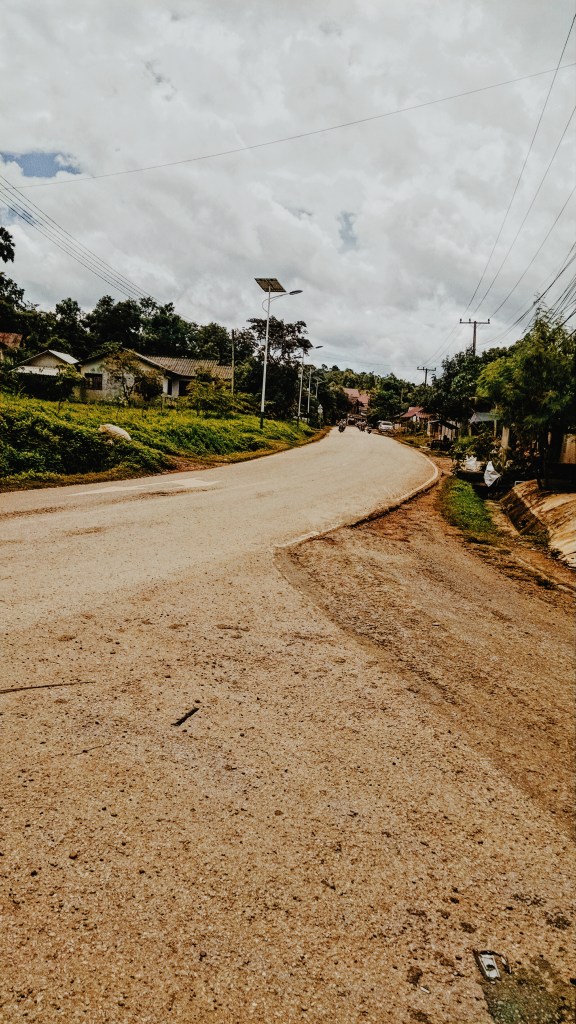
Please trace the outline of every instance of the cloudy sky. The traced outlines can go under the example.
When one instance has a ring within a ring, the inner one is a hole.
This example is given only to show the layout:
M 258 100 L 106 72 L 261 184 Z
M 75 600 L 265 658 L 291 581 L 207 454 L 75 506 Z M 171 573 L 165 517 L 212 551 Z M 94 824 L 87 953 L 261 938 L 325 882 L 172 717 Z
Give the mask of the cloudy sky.
M 54 245 L 55 223 L 140 290 L 174 306 L 188 319 L 238 326 L 262 311 L 255 276 L 277 276 L 287 289 L 302 288 L 302 295 L 278 299 L 276 315 L 307 321 L 312 343 L 325 347 L 317 361 L 419 380 L 418 366 L 432 366 L 467 343 L 471 328 L 455 329 L 461 316 L 493 321 L 478 331 L 481 347 L 498 338 L 558 271 L 573 242 L 575 121 L 570 124 L 510 255 L 484 298 L 531 203 L 568 122 L 575 98 L 575 67 L 559 71 L 498 245 L 471 305 L 515 187 L 552 82 L 555 70 L 573 19 L 573 0 L 337 0 L 295 0 L 278 6 L 264 0 L 138 0 L 3 0 L 0 51 L 3 87 L 0 175 L 22 192 L 0 192 L 0 216 L 15 238 L 18 257 L 8 271 L 26 290 L 26 297 L 46 309 L 68 294 L 89 309 L 103 293 L 126 297 Z M 576 62 L 576 32 L 573 28 L 561 63 Z M 442 102 L 432 102 L 520 78 L 525 80 Z M 9 210 L 27 203 L 28 224 Z M 527 267 L 526 275 L 502 307 L 497 309 Z

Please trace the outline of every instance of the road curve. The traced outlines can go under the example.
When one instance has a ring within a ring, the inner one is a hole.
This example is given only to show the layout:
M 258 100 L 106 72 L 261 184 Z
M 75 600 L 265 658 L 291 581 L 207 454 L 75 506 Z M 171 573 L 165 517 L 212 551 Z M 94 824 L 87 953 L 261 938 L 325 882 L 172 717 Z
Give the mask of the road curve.
M 125 481 L 10 493 L 2 496 L 3 597 L 5 629 L 29 628 L 56 612 L 64 615 L 109 598 L 119 590 L 158 583 L 218 564 L 231 567 L 248 552 L 269 549 L 311 532 L 328 530 L 390 504 L 434 477 L 435 467 L 419 453 L 388 438 L 348 429 L 342 436 L 334 430 L 323 441 L 266 458 L 208 470 Z

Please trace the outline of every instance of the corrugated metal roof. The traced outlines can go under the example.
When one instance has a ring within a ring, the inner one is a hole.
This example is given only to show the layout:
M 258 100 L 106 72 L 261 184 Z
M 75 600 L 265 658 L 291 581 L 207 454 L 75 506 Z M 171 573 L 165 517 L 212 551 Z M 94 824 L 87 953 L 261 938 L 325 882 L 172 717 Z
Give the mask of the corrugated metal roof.
M 493 410 L 488 412 L 474 412 L 470 419 L 469 423 L 481 423 L 492 422 L 496 421 L 500 418 L 498 414 Z
M 65 353 L 55 350 L 48 349 L 37 353 L 18 364 L 18 366 L 24 366 L 33 363 L 33 361 L 41 356 L 50 354 L 65 363 L 72 365 L 76 365 L 79 361 L 67 353 Z

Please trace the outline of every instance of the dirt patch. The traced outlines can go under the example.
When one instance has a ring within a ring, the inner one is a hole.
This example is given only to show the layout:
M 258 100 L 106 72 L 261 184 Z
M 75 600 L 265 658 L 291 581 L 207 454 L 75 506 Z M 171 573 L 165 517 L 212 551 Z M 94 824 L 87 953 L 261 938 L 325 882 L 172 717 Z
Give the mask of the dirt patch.
M 406 678 L 406 687 L 449 717 L 474 748 L 489 755 L 504 774 L 570 828 L 573 803 L 573 711 L 570 685 L 572 632 L 571 597 L 554 578 L 554 562 L 545 577 L 526 561 L 521 565 L 510 548 L 465 546 L 456 531 L 445 524 L 438 511 L 438 494 L 435 490 L 372 523 L 331 535 L 333 545 L 309 541 L 292 550 L 290 562 L 302 572 L 301 582 L 339 624 L 359 637 Z

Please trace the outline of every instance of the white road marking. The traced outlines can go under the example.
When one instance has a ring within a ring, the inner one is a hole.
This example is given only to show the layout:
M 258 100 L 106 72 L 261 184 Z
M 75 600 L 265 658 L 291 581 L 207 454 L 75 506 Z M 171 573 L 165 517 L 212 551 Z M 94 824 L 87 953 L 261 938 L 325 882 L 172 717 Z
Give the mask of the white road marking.
M 219 481 L 205 481 L 201 482 L 189 481 L 179 482 L 167 482 L 161 485 L 157 483 L 145 486 L 141 484 L 97 488 L 81 492 L 71 492 L 65 497 L 88 497 L 95 494 L 120 492 L 137 490 L 141 491 L 158 490 L 161 494 L 168 488 L 184 490 L 191 489 L 204 489 L 208 487 L 216 486 Z

